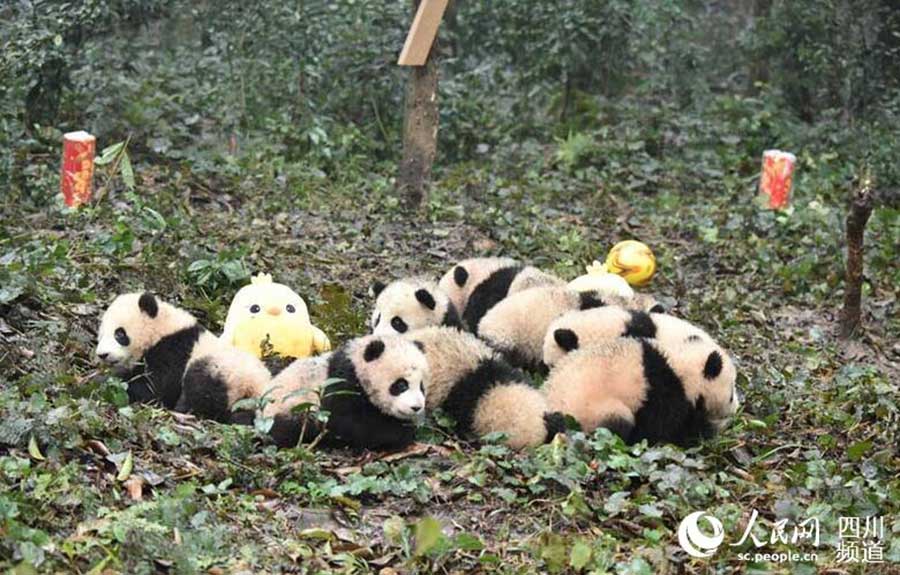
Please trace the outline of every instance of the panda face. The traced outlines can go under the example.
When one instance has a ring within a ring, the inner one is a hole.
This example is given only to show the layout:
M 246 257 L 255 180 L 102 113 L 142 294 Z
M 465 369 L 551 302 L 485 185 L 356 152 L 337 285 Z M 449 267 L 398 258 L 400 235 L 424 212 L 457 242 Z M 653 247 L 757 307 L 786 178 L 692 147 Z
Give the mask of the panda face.
M 687 336 L 683 344 L 674 346 L 679 352 L 679 356 L 673 360 L 688 373 L 684 380 L 688 397 L 703 397 L 710 417 L 710 421 L 717 430 L 723 429 L 740 405 L 740 395 L 736 386 L 737 369 L 730 355 L 715 343 L 695 333 Z
M 95 354 L 100 361 L 114 367 L 118 370 L 126 370 L 141 360 L 150 348 L 166 336 L 196 324 L 196 320 L 189 314 L 165 303 L 148 293 L 130 293 L 118 296 L 103 314 L 98 332 L 98 340 Z
M 148 349 L 159 339 L 156 325 L 159 318 L 159 303 L 152 294 L 124 294 L 116 298 L 103 315 L 98 333 L 98 343 L 95 351 L 98 359 L 110 365 L 127 367 L 138 361 Z
M 448 304 L 446 297 L 439 293 L 433 283 L 415 280 L 399 280 L 379 289 L 371 319 L 371 326 L 373 335 L 402 334 L 441 323 Z
M 358 377 L 365 388 L 370 401 L 383 412 L 399 419 L 408 420 L 418 419 L 424 415 L 426 382 L 429 375 L 428 364 L 422 351 L 411 342 L 394 335 L 386 336 L 369 336 L 361 341 L 355 353 L 361 355 L 356 361 Z

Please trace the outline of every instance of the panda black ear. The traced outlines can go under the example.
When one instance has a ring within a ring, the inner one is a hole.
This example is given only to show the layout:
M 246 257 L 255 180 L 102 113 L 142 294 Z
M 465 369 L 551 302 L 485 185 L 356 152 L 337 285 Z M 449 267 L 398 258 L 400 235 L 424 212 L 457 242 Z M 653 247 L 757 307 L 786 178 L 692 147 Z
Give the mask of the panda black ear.
M 714 351 L 709 354 L 704 367 L 703 374 L 706 379 L 713 379 L 719 376 L 723 367 L 723 361 L 719 351 Z
M 665 308 L 662 304 L 658 303 L 657 303 L 651 307 L 649 311 L 649 313 L 666 313 L 666 309 Z
M 431 294 L 425 289 L 421 288 L 415 292 L 415 296 L 418 301 L 423 305 L 429 309 L 434 310 L 436 306 L 435 300 Z
M 588 291 L 580 293 L 580 310 L 584 310 L 607 306 L 606 302 L 595 292 Z
M 385 283 L 379 280 L 375 280 L 372 284 L 370 290 L 373 297 L 378 297 L 385 287 L 387 287 Z
M 577 349 L 579 344 L 578 338 L 573 330 L 566 328 L 559 328 L 554 331 L 554 339 L 559 346 L 561 348 L 567 352 Z
M 383 341 L 379 339 L 375 339 L 367 345 L 364 351 L 364 360 L 367 362 L 371 362 L 379 358 L 383 353 L 385 349 L 385 345 Z
M 155 318 L 158 313 L 158 303 L 154 295 L 148 292 L 144 292 L 140 297 L 138 302 L 140 310 L 151 318 Z
M 461 266 L 456 266 L 453 273 L 455 283 L 460 287 L 464 286 L 467 281 L 469 274 L 466 269 Z
M 424 353 L 425 351 L 425 346 L 423 342 L 419 341 L 413 341 L 413 343 L 420 351 Z

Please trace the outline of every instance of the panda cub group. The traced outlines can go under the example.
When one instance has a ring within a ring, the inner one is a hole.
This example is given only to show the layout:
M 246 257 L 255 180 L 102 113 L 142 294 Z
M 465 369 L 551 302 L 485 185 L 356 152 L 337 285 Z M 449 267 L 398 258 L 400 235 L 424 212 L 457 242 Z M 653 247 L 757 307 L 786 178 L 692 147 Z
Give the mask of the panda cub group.
M 240 399 L 261 398 L 263 415 L 272 420 L 270 434 L 276 444 L 285 447 L 317 437 L 326 445 L 368 449 L 399 449 L 414 441 L 417 425 L 425 414 L 440 409 L 455 421 L 455 433 L 466 439 L 502 432 L 507 444 L 515 449 L 543 444 L 565 430 L 568 415 L 587 433 L 604 426 L 630 443 L 642 441 L 691 445 L 721 429 L 738 407 L 735 366 L 729 355 L 703 330 L 666 313 L 651 297 L 573 291 L 559 278 L 508 258 L 487 257 L 462 260 L 437 281 L 424 278 L 406 278 L 371 286 L 374 297 L 370 335 L 354 338 L 329 354 L 296 360 L 273 377 L 257 357 L 238 351 L 202 328 L 193 316 L 147 293 L 118 296 L 103 315 L 98 335 L 97 356 L 112 365 L 127 382 L 132 401 L 157 401 L 164 406 L 222 422 L 251 423 L 256 412 L 233 409 Z M 329 414 L 323 421 L 299 407 L 313 405 Z M 527 371 L 547 376 L 542 388 L 535 386 Z

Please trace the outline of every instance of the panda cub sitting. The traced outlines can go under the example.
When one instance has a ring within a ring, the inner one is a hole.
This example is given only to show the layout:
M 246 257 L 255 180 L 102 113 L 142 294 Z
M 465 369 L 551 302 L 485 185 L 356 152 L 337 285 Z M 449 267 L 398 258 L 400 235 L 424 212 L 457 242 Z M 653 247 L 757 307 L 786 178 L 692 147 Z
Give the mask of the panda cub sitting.
M 461 327 L 458 311 L 447 295 L 439 289 L 436 282 L 422 278 L 407 278 L 394 281 L 386 285 L 379 281 L 373 282 L 372 293 L 376 298 L 371 320 L 372 333 L 377 335 L 386 334 L 400 334 L 430 326 L 443 325 L 457 328 Z
M 291 447 L 302 441 L 309 441 L 324 431 L 323 445 L 375 450 L 399 449 L 415 441 L 416 424 L 425 413 L 425 393 L 430 380 L 428 363 L 420 347 L 396 335 L 376 336 L 372 335 L 350 340 L 331 354 L 296 360 L 272 379 L 267 397 L 270 401 L 264 408 L 263 414 L 274 419 L 270 434 L 279 447 Z M 324 429 L 315 421 L 301 413 L 293 413 L 293 408 L 306 403 L 316 405 L 329 414 Z
M 115 373 L 127 382 L 130 402 L 158 402 L 167 408 L 185 411 L 222 422 L 232 421 L 231 406 L 239 400 L 259 395 L 270 382 L 270 374 L 261 361 L 253 355 L 230 346 L 203 328 L 191 314 L 158 299 L 150 293 L 130 293 L 117 296 L 101 318 L 96 355 L 100 360 L 113 367 Z

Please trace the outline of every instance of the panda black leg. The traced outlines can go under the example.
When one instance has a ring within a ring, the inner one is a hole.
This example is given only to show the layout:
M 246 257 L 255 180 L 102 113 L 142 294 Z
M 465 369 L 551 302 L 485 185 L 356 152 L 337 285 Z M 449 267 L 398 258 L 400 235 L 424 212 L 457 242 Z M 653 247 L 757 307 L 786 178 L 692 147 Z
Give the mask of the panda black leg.
M 228 423 L 231 419 L 231 415 L 226 384 L 223 379 L 213 374 L 207 361 L 201 360 L 191 365 L 185 373 L 181 396 L 176 405 L 182 411 L 189 412 L 201 417 L 224 423 Z
M 301 417 L 294 415 L 276 415 L 272 426 L 269 433 L 276 445 L 280 448 L 284 448 L 295 447 L 299 442 L 302 425 Z
M 564 414 L 560 412 L 548 412 L 543 415 L 546 431 L 545 443 L 550 443 L 558 433 L 566 433 L 566 419 Z
M 630 421 L 624 418 L 617 416 L 610 416 L 600 423 L 599 427 L 605 427 L 611 432 L 621 437 L 624 442 L 628 443 L 635 425 Z
M 231 413 L 230 423 L 237 425 L 253 426 L 256 414 L 254 410 L 242 409 Z

